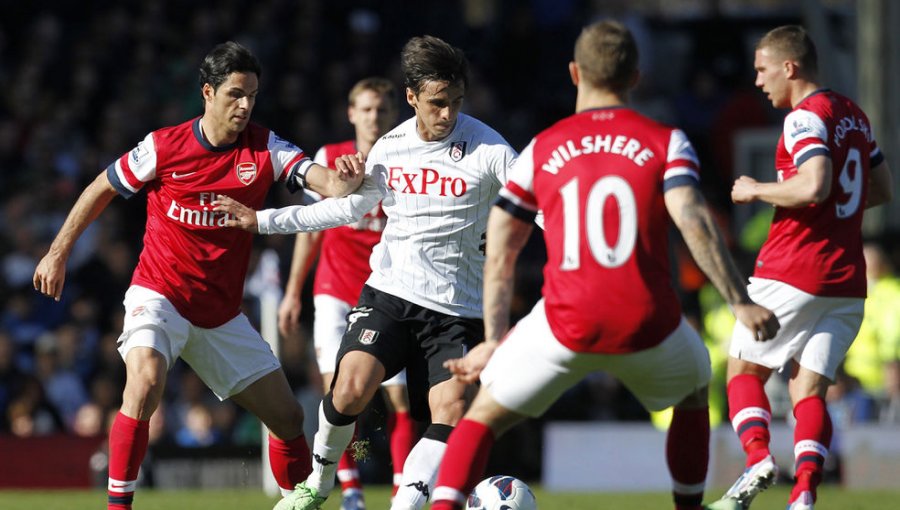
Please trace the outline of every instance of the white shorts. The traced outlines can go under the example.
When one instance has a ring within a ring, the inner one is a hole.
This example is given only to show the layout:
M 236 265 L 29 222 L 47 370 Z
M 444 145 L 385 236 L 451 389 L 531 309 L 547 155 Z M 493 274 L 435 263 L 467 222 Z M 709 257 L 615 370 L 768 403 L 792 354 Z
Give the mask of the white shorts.
M 135 347 L 149 347 L 163 354 L 170 369 L 179 357 L 189 364 L 205 384 L 222 400 L 239 393 L 264 376 L 280 368 L 280 364 L 268 344 L 253 327 L 245 315 L 240 314 L 223 325 L 210 329 L 197 327 L 181 316 L 169 300 L 157 292 L 138 286 L 131 286 L 126 292 L 124 300 L 125 314 L 123 331 L 118 340 L 120 354 L 124 360 L 128 351 Z M 135 335 L 135 331 L 149 330 L 153 335 Z
M 315 308 L 313 330 L 314 345 L 318 367 L 322 374 L 335 373 L 337 356 L 347 325 L 346 318 L 353 305 L 333 296 L 325 294 L 314 295 L 314 304 Z M 394 376 L 382 382 L 382 386 L 399 385 L 406 386 L 406 370 L 404 369 Z
M 823 297 L 809 294 L 785 283 L 769 279 L 751 278 L 748 293 L 753 301 L 772 310 L 778 319 L 781 327 L 774 339 L 763 342 L 757 341 L 746 327 L 738 321 L 735 325 L 729 350 L 729 356 L 775 369 L 783 367 L 792 359 L 804 367 L 833 381 L 837 370 L 858 332 L 862 322 L 865 299 L 859 298 Z
M 591 372 L 603 370 L 618 378 L 635 396 L 647 410 L 658 411 L 678 403 L 693 392 L 708 385 L 711 377 L 710 357 L 702 340 L 683 318 L 677 328 L 659 345 L 636 353 L 620 354 L 579 353 L 564 347 L 554 336 L 548 324 L 542 298 L 527 316 L 520 320 L 493 355 L 481 375 L 482 384 L 496 401 L 509 410 L 532 417 L 539 417 L 566 391 Z

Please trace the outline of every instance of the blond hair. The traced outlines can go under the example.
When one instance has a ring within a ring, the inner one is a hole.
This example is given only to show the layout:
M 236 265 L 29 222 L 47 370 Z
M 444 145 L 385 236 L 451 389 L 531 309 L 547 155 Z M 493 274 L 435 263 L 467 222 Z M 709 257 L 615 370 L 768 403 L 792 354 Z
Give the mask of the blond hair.
M 348 95 L 348 101 L 349 105 L 353 106 L 357 97 L 364 91 L 370 90 L 392 102 L 396 102 L 396 88 L 390 80 L 380 77 L 368 77 L 357 82 L 351 89 Z
M 771 30 L 760 39 L 756 46 L 757 51 L 765 48 L 771 50 L 779 59 L 792 60 L 797 64 L 803 74 L 809 77 L 815 77 L 818 71 L 816 47 L 804 28 L 797 25 L 784 25 Z
M 580 70 L 582 78 L 595 87 L 609 89 L 618 93 L 625 92 L 632 84 L 637 71 L 639 55 L 635 41 L 631 33 L 625 25 L 615 21 L 607 20 L 594 23 L 585 27 L 575 43 L 574 59 Z

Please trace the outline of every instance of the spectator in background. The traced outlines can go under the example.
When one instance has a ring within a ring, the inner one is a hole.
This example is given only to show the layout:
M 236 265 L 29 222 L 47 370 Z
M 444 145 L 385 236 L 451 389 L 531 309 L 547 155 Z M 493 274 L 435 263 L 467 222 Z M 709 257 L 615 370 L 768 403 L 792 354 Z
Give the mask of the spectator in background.
M 891 362 L 900 359 L 900 279 L 895 275 L 893 265 L 882 245 L 876 242 L 868 242 L 862 247 L 866 265 L 867 293 L 863 318 L 858 335 L 848 351 L 844 366 L 847 373 L 857 379 L 863 388 L 874 396 L 883 397 L 890 391 L 886 383 L 886 376 Z

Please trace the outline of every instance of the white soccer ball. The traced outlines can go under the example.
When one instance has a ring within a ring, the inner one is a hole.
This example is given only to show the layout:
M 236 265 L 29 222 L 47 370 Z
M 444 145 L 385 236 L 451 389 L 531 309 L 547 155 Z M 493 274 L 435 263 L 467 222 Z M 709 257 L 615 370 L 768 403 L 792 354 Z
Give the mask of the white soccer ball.
M 537 510 L 537 504 L 533 493 L 527 484 L 515 477 L 499 475 L 490 477 L 480 482 L 468 497 L 466 510 Z

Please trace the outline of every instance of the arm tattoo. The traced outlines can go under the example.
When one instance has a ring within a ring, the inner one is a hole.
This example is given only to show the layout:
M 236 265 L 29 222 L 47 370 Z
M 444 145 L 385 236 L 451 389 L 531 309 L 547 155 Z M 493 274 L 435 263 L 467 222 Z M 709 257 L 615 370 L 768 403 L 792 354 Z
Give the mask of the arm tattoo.
M 681 233 L 694 259 L 703 272 L 709 277 L 715 287 L 730 305 L 748 301 L 745 283 L 726 247 L 722 236 L 704 203 L 699 200 L 691 200 L 686 203 L 680 212 Z

